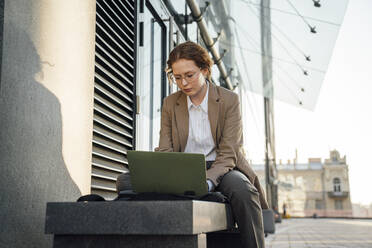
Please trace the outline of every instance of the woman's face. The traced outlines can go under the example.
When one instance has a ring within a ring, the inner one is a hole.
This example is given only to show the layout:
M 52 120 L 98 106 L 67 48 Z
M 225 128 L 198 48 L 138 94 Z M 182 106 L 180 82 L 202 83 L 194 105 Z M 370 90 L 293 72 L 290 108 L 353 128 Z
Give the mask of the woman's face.
M 202 92 L 204 87 L 206 83 L 205 77 L 207 76 L 207 69 L 201 69 L 197 66 L 193 60 L 180 59 L 172 64 L 173 75 L 178 86 L 184 93 L 192 98 L 198 96 Z

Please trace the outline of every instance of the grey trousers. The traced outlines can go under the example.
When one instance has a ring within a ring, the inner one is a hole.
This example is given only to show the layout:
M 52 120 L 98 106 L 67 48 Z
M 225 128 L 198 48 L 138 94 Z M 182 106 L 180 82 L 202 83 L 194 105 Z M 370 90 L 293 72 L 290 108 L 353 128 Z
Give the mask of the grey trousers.
M 244 174 L 237 170 L 233 170 L 225 174 L 216 190 L 221 192 L 229 199 L 234 218 L 238 226 L 240 233 L 241 241 L 244 248 L 252 247 L 264 248 L 264 234 L 262 212 L 259 200 L 259 194 L 257 190 Z

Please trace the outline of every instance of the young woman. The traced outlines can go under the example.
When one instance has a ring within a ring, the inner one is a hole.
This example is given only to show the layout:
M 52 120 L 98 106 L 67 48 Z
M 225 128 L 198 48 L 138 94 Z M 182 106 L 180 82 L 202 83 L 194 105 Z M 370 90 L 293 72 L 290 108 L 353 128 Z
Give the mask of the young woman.
M 216 190 L 221 192 L 228 197 L 234 217 L 240 231 L 243 247 L 264 247 L 264 235 L 261 208 L 268 208 L 263 192 L 256 175 L 251 168 L 244 156 L 243 148 L 242 125 L 239 99 L 238 95 L 224 88 L 214 85 L 211 80 L 211 69 L 213 62 L 205 49 L 197 44 L 189 41 L 179 45 L 172 50 L 167 61 L 169 78 L 172 82 L 176 83 L 180 90 L 164 99 L 161 118 L 161 126 L 159 146 L 158 151 L 201 153 L 206 156 L 207 166 L 207 180 L 209 191 Z

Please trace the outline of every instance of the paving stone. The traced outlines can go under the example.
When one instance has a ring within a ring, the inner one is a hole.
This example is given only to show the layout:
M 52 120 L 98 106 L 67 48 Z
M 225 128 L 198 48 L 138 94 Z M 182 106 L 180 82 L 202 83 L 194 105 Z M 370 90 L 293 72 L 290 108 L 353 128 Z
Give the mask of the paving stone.
M 276 225 L 276 234 L 270 235 L 265 239 L 267 248 L 280 248 L 284 247 L 299 248 L 305 247 L 318 248 L 337 248 L 341 247 L 346 248 L 372 247 L 372 220 L 350 219 L 329 219 L 323 218 L 319 219 L 284 219 L 281 223 Z

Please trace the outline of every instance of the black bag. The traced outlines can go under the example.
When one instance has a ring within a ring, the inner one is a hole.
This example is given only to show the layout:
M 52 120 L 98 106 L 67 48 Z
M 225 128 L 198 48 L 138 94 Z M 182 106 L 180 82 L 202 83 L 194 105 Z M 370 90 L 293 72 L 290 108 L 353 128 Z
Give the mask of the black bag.
M 228 201 L 226 196 L 225 196 L 220 192 L 209 192 L 206 194 L 202 196 L 187 195 L 169 194 L 157 193 L 153 192 L 145 193 L 136 193 L 131 190 L 120 191 L 118 197 L 113 200 L 116 201 L 121 201 L 125 200 L 134 201 L 141 201 L 174 200 L 194 200 L 209 201 L 214 202 L 227 203 Z
M 121 191 L 118 195 L 113 201 L 162 201 L 169 200 L 167 201 L 176 200 L 197 200 L 215 202 L 226 203 L 228 202 L 227 197 L 220 192 L 210 192 L 202 196 L 185 195 L 169 194 L 164 194 L 152 192 L 146 193 L 136 193 L 131 190 L 124 190 L 126 191 Z M 79 197 L 76 202 L 104 201 L 106 200 L 103 197 L 97 194 L 90 194 Z
M 87 194 L 89 195 L 84 195 L 78 198 L 77 201 L 77 202 L 81 202 L 98 201 L 105 201 L 105 199 L 101 196 L 97 194 Z

